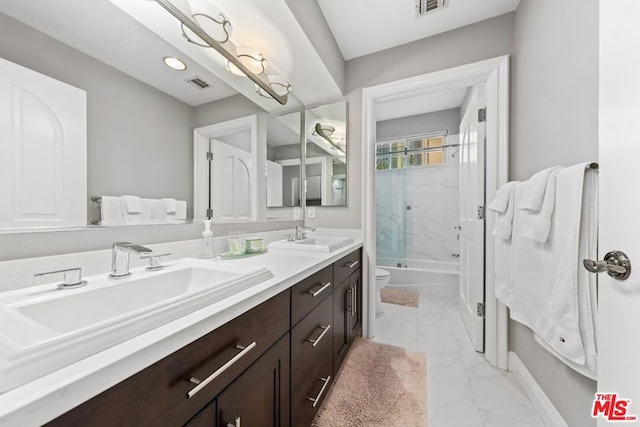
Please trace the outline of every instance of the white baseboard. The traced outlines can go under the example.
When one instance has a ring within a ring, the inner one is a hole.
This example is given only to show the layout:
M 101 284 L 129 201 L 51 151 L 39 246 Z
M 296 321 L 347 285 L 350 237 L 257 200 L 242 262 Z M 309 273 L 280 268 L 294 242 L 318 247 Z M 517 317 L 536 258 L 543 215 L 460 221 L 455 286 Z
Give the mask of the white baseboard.
M 509 352 L 509 369 L 514 375 L 539 414 L 547 427 L 568 427 L 568 425 L 551 401 L 519 358 L 514 352 Z

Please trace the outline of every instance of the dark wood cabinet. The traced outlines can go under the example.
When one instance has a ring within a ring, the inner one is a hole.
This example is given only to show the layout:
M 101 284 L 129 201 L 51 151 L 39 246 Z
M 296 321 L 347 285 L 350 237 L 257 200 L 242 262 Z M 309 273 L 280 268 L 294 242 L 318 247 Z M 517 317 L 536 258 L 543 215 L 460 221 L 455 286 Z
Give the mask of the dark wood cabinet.
M 50 422 L 49 426 L 158 426 L 219 427 L 304 427 L 309 426 L 327 393 L 354 337 L 362 333 L 362 285 L 360 267 L 361 253 L 358 249 L 272 298 Z M 201 386 L 196 384 L 210 377 L 211 381 Z
M 334 291 L 333 299 L 334 303 L 334 312 L 333 319 L 335 327 L 333 348 L 334 364 L 334 375 L 338 371 L 355 336 L 361 335 L 362 327 L 362 287 L 360 263 L 360 250 L 356 250 L 334 264 L 334 278 L 342 278 L 342 282 L 338 284 Z

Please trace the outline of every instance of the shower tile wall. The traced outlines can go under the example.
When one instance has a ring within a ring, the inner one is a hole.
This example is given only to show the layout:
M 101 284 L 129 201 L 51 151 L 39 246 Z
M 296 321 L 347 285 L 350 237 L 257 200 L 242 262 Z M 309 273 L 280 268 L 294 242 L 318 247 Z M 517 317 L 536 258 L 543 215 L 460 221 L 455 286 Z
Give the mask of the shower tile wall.
M 395 265 L 399 263 L 412 267 L 411 260 L 457 262 L 455 255 L 459 253 L 458 233 L 454 227 L 458 225 L 459 199 L 459 166 L 456 158 L 450 156 L 454 150 L 448 152 L 449 164 L 441 166 L 422 167 L 396 170 L 376 171 L 377 247 L 377 259 L 386 259 L 386 265 Z

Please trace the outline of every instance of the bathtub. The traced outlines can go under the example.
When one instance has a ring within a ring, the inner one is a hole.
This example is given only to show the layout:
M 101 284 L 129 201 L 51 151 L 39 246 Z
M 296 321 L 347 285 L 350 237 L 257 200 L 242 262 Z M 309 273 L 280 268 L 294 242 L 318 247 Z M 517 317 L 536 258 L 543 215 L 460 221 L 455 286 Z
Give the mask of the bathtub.
M 376 266 L 390 272 L 390 281 L 388 286 L 399 289 L 413 290 L 425 295 L 433 295 L 457 298 L 458 293 L 459 275 L 459 266 L 457 262 L 426 261 L 414 260 L 402 260 L 402 267 L 396 267 L 397 259 L 391 259 L 379 258 Z

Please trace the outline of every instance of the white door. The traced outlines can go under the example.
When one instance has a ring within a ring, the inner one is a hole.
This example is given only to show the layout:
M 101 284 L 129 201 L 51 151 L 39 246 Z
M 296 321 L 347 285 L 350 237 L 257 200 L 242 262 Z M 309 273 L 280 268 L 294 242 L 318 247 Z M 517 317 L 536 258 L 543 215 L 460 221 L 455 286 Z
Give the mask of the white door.
M 484 86 L 469 88 L 464 106 L 466 105 L 460 125 L 460 149 L 458 158 L 460 162 L 460 239 L 459 309 L 475 349 L 480 352 L 484 351 L 484 318 L 478 314 L 478 304 L 484 304 L 484 220 L 478 212 L 479 207 L 484 207 L 485 201 L 485 173 L 484 169 L 485 155 L 485 122 L 478 123 L 478 109 L 484 107 Z
M 251 173 L 251 153 L 211 138 L 211 148 L 213 155 L 211 178 L 211 195 L 213 215 L 212 220 L 252 220 L 252 203 L 253 199 Z
M 633 269 L 630 277 L 624 281 L 614 280 L 605 273 L 599 274 L 598 309 L 598 393 L 618 393 L 617 400 L 631 399 L 624 416 L 640 416 L 640 226 L 639 222 L 640 216 L 640 145 L 637 140 L 640 132 L 640 57 L 636 52 L 640 44 L 640 3 L 636 0 L 625 0 L 613 2 L 600 0 L 600 22 L 599 133 L 600 191 L 600 235 L 599 246 L 600 258 L 609 251 L 621 250 L 629 256 Z M 629 424 L 612 421 L 600 411 L 598 415 L 598 425 Z
M 86 225 L 87 212 L 86 173 L 86 147 L 87 141 L 86 118 L 86 92 L 0 58 L 0 228 L 19 227 Z

